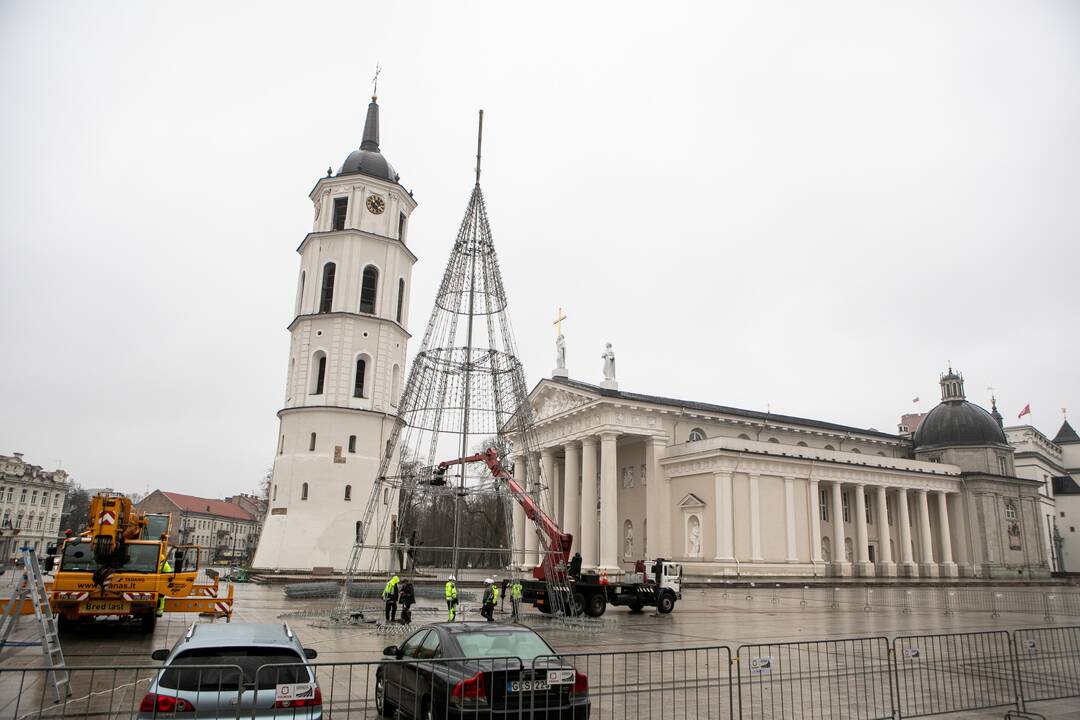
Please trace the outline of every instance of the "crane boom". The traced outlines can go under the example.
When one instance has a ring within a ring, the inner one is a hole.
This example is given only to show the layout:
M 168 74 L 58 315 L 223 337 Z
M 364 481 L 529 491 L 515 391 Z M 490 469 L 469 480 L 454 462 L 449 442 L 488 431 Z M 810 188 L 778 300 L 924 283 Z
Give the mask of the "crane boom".
M 526 517 L 537 523 L 549 540 L 548 554 L 561 560 L 563 569 L 569 564 L 570 552 L 573 538 L 571 534 L 564 532 L 502 465 L 495 448 L 488 448 L 482 452 L 465 457 L 440 462 L 436 467 L 436 475 L 442 475 L 450 466 L 467 464 L 474 462 L 483 462 L 495 478 L 505 481 L 512 495 L 524 510 Z

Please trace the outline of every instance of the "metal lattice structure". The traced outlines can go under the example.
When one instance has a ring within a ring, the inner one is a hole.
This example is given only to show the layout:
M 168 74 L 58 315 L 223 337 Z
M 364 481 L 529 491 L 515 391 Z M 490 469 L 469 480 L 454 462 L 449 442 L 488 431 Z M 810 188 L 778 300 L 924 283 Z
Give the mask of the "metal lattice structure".
M 497 482 L 482 463 L 460 464 L 441 474 L 434 472 L 439 462 L 467 457 L 493 442 L 503 455 L 509 450 L 519 459 L 537 448 L 532 429 L 532 411 L 507 309 L 508 301 L 480 183 L 480 141 L 478 137 L 476 180 L 444 273 L 421 345 L 412 363 L 393 427 L 349 562 L 340 609 L 347 610 L 350 583 L 361 576 L 379 576 L 407 546 L 399 527 L 390 533 L 390 545 L 365 544 L 365 537 L 385 537 L 397 504 L 387 501 L 388 496 L 417 498 L 447 496 L 453 497 L 454 543 L 450 546 L 454 575 L 460 578 L 462 542 L 462 506 L 470 496 L 496 496 L 506 531 L 503 549 L 512 568 L 528 561 L 524 548 L 514 548 L 512 497 L 502 482 Z M 520 461 L 515 468 L 515 476 L 537 503 L 551 503 L 538 463 Z M 565 580 L 548 581 L 554 613 L 566 614 L 570 593 Z M 563 569 L 557 573 L 547 540 L 536 526 L 540 556 L 550 578 L 566 578 Z

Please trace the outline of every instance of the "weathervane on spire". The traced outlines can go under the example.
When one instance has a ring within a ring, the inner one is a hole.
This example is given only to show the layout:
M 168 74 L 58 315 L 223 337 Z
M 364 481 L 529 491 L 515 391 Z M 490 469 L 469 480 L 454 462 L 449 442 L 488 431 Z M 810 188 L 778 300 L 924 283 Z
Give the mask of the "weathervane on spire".
M 381 67 L 377 62 L 375 73 L 373 77 L 373 90 L 372 99 L 373 101 L 377 100 L 377 86 L 378 78 L 381 72 Z
M 479 109 L 479 113 L 477 151 L 475 172 L 476 176 L 476 185 L 479 186 L 481 167 L 482 128 L 483 126 L 483 109 Z

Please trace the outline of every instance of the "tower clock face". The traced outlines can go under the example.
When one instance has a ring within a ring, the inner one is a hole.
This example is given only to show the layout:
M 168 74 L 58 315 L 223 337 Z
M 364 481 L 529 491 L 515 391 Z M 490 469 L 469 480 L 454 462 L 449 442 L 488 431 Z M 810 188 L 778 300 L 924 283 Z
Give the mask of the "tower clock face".
M 381 214 L 385 209 L 385 201 L 381 196 L 375 195 L 369 195 L 366 201 L 366 206 L 369 212 L 376 215 Z

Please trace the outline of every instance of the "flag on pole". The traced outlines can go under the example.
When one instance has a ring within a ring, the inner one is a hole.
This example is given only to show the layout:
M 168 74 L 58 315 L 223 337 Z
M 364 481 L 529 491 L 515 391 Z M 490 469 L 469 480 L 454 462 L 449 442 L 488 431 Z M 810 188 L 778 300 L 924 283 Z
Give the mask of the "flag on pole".
M 1030 404 L 1026 404 L 1019 414 L 1018 419 L 1022 418 L 1026 415 L 1030 414 L 1031 412 Z

